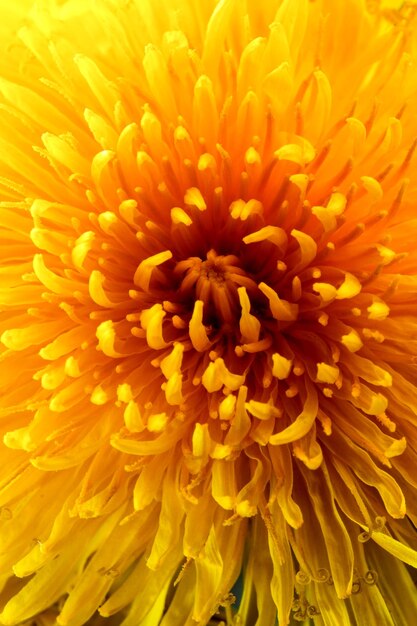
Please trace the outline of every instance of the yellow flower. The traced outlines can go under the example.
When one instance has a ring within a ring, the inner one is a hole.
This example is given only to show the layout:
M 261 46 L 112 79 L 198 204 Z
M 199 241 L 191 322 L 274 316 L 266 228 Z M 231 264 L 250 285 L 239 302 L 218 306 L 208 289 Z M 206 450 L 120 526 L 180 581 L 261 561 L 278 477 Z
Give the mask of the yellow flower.
M 163 626 L 204 626 L 218 610 L 230 626 L 280 626 L 301 622 L 318 626 L 404 626 L 415 622 L 417 599 L 407 565 L 417 566 L 417 264 L 415 207 L 417 202 L 417 67 L 415 6 L 409 2 L 346 0 L 44 0 L 24 12 L 15 38 L 3 50 L 0 61 L 1 309 L 0 624 Z M 18 21 L 1 2 L 2 34 Z M 244 590 L 239 604 L 231 592 L 241 572 Z

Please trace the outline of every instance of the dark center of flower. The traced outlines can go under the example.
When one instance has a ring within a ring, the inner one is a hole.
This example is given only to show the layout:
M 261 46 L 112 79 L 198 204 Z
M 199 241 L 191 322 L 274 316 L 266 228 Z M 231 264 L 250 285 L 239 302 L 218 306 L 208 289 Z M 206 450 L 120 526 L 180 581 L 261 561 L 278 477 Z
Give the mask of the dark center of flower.
M 192 305 L 196 299 L 204 304 L 204 317 L 217 327 L 221 328 L 238 321 L 239 301 L 238 289 L 243 284 L 256 288 L 256 284 L 246 273 L 242 268 L 238 257 L 234 255 L 219 255 L 212 249 L 207 252 L 205 261 L 198 257 L 191 257 L 176 264 L 174 272 L 180 279 L 179 291 L 180 297 L 185 297 Z

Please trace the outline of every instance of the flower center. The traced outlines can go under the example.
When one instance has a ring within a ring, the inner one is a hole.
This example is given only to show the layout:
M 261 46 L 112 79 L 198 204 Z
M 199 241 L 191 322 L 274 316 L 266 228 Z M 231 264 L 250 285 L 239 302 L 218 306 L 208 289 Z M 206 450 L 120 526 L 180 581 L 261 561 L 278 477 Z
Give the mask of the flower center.
M 256 288 L 256 283 L 246 275 L 245 270 L 240 267 L 239 258 L 234 255 L 219 255 L 212 249 L 206 253 L 206 261 L 198 257 L 191 257 L 176 264 L 175 272 L 180 278 L 179 294 L 187 299 L 203 301 L 205 317 L 213 322 L 214 318 L 217 326 L 221 327 L 237 320 L 239 309 L 238 287 L 243 284 Z

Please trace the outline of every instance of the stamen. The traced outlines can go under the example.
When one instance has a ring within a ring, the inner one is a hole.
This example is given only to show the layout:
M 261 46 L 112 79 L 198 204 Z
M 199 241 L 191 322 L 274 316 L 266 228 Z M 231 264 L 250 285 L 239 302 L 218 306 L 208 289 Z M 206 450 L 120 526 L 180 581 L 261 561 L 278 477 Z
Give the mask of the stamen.
M 157 267 L 172 258 L 172 252 L 168 250 L 165 250 L 143 260 L 139 265 L 134 275 L 134 283 L 138 286 L 142 288 L 145 292 L 149 290 L 150 282 L 153 275 L 157 276 L 161 276 L 162 273 L 156 274 Z
M 89 277 L 89 292 L 92 299 L 95 303 L 103 307 L 108 308 L 114 307 L 115 305 L 106 294 L 104 290 L 105 277 L 101 272 L 97 270 L 93 270 Z
M 186 192 L 184 197 L 184 201 L 188 206 L 197 208 L 201 213 L 207 209 L 207 205 L 202 195 L 200 190 L 196 187 L 190 187 Z
M 107 356 L 115 358 L 123 356 L 123 354 L 115 350 L 116 333 L 113 321 L 107 320 L 99 324 L 96 331 L 96 336 L 98 340 L 98 348 Z
M 162 326 L 166 313 L 162 308 L 162 304 L 155 304 L 150 308 L 142 311 L 140 323 L 142 327 L 146 332 L 146 340 L 149 346 L 150 347 L 157 350 L 163 349 L 169 345 L 163 338 L 162 331 Z
M 248 166 L 252 166 L 257 165 L 261 163 L 261 157 L 260 155 L 254 147 L 251 147 L 246 151 L 245 156 L 245 161 Z
M 362 176 L 361 181 L 365 189 L 371 197 L 372 201 L 376 202 L 382 199 L 384 193 L 382 188 L 380 184 L 376 179 L 369 176 Z
M 271 336 L 268 336 L 263 339 L 258 341 L 242 345 L 235 348 L 236 353 L 240 356 L 240 351 L 245 352 L 251 353 L 255 353 L 265 351 L 269 349 L 272 345 L 273 341 Z
M 178 342 L 174 344 L 173 349 L 169 355 L 162 359 L 159 366 L 164 375 L 167 380 L 172 377 L 174 373 L 180 372 L 181 365 L 183 359 L 184 347 L 183 343 Z
M 256 215 L 262 215 L 263 211 L 263 207 L 262 203 L 257 200 L 253 199 L 246 202 L 241 199 L 239 199 L 232 202 L 229 208 L 230 213 L 232 218 L 237 220 L 238 219 L 245 221 L 251 216 Z
M 190 226 L 193 222 L 193 221 L 189 215 L 182 208 L 178 207 L 175 207 L 171 209 L 171 219 L 174 224 L 182 224 L 186 226 Z
M 267 226 L 259 230 L 243 237 L 242 241 L 246 244 L 255 243 L 263 241 L 269 241 L 278 247 L 281 251 L 285 251 L 288 239 L 287 235 L 283 229 L 279 227 L 273 226 Z
M 349 333 L 346 334 L 341 337 L 341 343 L 346 347 L 347 347 L 350 352 L 355 352 L 363 347 L 363 343 L 359 335 L 356 331 L 352 329 Z
M 196 350 L 200 352 L 206 351 L 212 344 L 208 337 L 206 328 L 203 324 L 203 312 L 204 302 L 201 300 L 196 300 L 194 304 L 193 314 L 189 323 L 189 330 L 191 342 Z
M 292 367 L 293 361 L 277 353 L 272 354 L 273 367 L 272 372 L 273 376 L 280 380 L 285 380 L 289 375 Z
M 182 386 L 182 375 L 176 370 L 168 379 L 167 383 L 164 383 L 165 387 L 164 387 L 166 399 L 169 405 L 180 405 L 183 403 Z
M 289 302 L 280 298 L 276 292 L 263 282 L 258 285 L 259 290 L 268 298 L 271 312 L 274 318 L 279 321 L 293 321 L 297 319 L 298 315 L 298 305 Z
M 145 425 L 141 413 L 137 404 L 134 400 L 130 400 L 127 405 L 124 411 L 124 419 L 125 425 L 129 432 L 133 433 L 137 433 L 141 432 L 145 429 Z
M 250 301 L 245 287 L 239 287 L 238 290 L 239 301 L 242 309 L 242 313 L 239 324 L 240 330 L 242 337 L 245 341 L 254 342 L 258 342 L 261 326 L 261 325 L 258 319 L 250 313 Z

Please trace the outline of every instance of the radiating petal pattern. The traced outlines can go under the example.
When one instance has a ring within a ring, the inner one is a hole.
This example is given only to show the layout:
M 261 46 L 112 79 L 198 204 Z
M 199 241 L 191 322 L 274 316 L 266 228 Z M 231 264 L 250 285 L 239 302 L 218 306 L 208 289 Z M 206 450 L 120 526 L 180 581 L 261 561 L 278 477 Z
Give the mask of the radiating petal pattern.
M 0 626 L 77 626 L 205 626 L 216 618 L 231 626 L 283 626 L 300 622 L 317 626 L 404 626 L 416 620 L 417 600 L 410 568 L 417 568 L 417 251 L 416 247 L 417 27 L 414 2 L 339 0 L 41 0 L 13 9 L 0 2 L 1 17 L 9 25 L 0 61 L 0 447 Z M 239 577 L 244 588 L 238 602 L 232 591 Z

